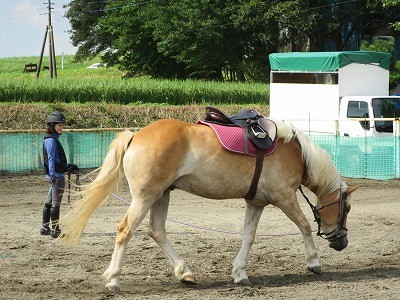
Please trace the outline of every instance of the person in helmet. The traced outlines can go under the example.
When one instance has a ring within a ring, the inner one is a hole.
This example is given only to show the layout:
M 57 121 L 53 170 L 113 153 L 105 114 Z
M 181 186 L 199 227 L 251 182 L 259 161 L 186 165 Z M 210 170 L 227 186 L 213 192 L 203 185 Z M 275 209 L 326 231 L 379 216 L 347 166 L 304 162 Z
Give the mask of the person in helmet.
M 65 172 L 69 170 L 77 169 L 77 166 L 72 164 L 68 164 L 64 150 L 59 140 L 59 138 L 62 133 L 66 120 L 65 116 L 60 111 L 55 111 L 47 116 L 47 123 L 48 127 L 45 134 L 43 146 L 44 168 L 46 179 L 50 184 L 51 186 L 49 193 L 43 208 L 42 224 L 40 231 L 40 235 L 50 235 L 54 238 L 58 237 L 61 231 L 58 224 L 60 213 L 60 208 L 65 186 Z

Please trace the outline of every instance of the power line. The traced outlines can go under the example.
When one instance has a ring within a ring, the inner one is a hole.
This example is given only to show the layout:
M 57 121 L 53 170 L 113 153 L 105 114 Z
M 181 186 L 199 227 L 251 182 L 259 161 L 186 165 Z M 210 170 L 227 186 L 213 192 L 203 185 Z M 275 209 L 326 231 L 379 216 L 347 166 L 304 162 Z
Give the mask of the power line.
M 324 8 L 329 7 L 339 6 L 340 5 L 349 3 L 358 1 L 356 0 L 349 0 L 347 1 L 346 1 L 335 3 L 324 5 L 319 6 L 306 9 L 303 11 L 307 11 L 311 10 Z
M 134 7 L 150 3 L 153 1 L 144 1 L 146 2 L 142 2 L 131 4 L 129 4 L 112 7 L 87 11 L 90 13 L 104 11 L 114 10 L 121 9 L 129 7 Z M 355 2 L 358 0 L 349 0 L 345 1 L 340 1 L 340 2 L 323 5 L 312 7 L 302 10 L 301 11 L 301 12 L 305 12 L 311 10 L 316 10 L 329 7 L 334 7 L 353 2 Z M 99 3 L 112 4 L 112 2 L 107 1 L 103 0 L 100 0 L 96 1 L 92 1 L 87 3 Z
M 0 13 L 0 17 L 2 15 L 11 15 L 16 14 L 14 15 L 23 14 L 30 13 L 35 11 L 39 11 L 43 10 L 36 7 L 35 9 L 30 9 L 29 12 L 17 11 L 15 9 L 13 10 L 4 12 L 4 11 Z
M 48 13 L 38 9 L 38 13 L 16 13 L 14 17 L 13 14 L 7 13 L 0 13 L 0 16 L 5 15 L 8 17 L 0 17 L 0 22 L 4 21 L 8 21 L 18 19 L 23 19 L 33 17 L 39 15 L 43 15 Z M 88 13 L 105 12 L 110 11 L 143 5 L 151 3 L 153 1 L 143 1 L 145 2 L 140 2 L 132 4 L 129 4 L 112 7 L 105 7 L 107 8 L 89 10 Z M 341 2 L 335 3 L 313 7 L 308 8 L 301 11 L 304 12 L 312 10 L 316 10 L 329 7 L 333 7 L 357 1 L 358 0 L 349 0 Z M 102 4 L 100 3 L 112 4 L 114 1 L 106 0 L 99 0 L 97 1 L 91 1 L 86 4 Z M 59 10 L 53 12 L 63 14 L 65 10 Z M 23 14 L 28 14 L 24 16 Z M 223 26 L 224 24 L 219 25 Z
M 0 22 L 3 21 L 7 21 L 17 19 L 28 18 L 37 16 L 43 13 L 45 11 L 37 9 L 39 10 L 26 12 L 10 13 L 1 13 L 0 16 Z
M 35 17 L 40 15 L 42 15 L 38 13 L 36 14 L 31 14 L 23 16 L 7 17 L 3 17 L 5 18 L 0 17 L 0 22 L 5 21 L 10 21 L 14 20 L 25 19 Z
M 0 22 L 7 21 L 17 20 L 21 19 L 25 19 L 35 17 L 37 16 L 48 15 L 48 11 L 43 8 L 37 8 L 29 11 L 23 12 L 18 12 L 12 11 L 4 12 L 0 13 Z M 55 10 L 53 6 L 52 9 L 52 14 L 64 14 L 66 10 L 65 9 L 63 10 L 59 9 Z M 54 5 L 54 3 L 51 4 Z M 47 3 L 42 3 L 45 4 Z
M 146 2 L 141 2 L 133 4 L 121 5 L 122 6 L 108 7 L 96 10 L 90 10 L 89 13 L 98 12 L 103 12 L 108 11 L 121 9 L 129 7 L 133 7 L 142 5 L 147 4 L 153 2 L 151 1 L 144 1 Z

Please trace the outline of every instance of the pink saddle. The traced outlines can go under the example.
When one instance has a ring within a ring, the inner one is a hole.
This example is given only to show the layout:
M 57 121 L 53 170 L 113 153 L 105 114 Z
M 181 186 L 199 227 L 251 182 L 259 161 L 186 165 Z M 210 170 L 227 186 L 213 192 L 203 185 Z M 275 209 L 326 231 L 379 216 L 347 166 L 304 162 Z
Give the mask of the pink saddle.
M 246 138 L 246 132 L 242 127 L 238 126 L 229 126 L 213 123 L 202 121 L 198 121 L 197 124 L 205 125 L 211 127 L 217 136 L 222 146 L 227 150 L 237 153 L 253 156 L 257 156 L 257 151 L 255 146 L 250 138 Z M 274 141 L 271 146 L 263 151 L 264 156 L 270 155 L 276 148 L 276 141 Z

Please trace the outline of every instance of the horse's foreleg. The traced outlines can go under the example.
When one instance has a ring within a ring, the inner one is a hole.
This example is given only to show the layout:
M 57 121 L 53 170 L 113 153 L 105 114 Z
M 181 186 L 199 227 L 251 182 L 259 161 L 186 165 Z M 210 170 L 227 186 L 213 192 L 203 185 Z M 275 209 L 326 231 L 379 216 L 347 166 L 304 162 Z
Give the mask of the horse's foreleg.
M 246 271 L 247 260 L 250 249 L 254 241 L 257 227 L 262 213 L 263 211 L 263 207 L 254 206 L 254 205 L 247 203 L 246 206 L 245 216 L 244 229 L 242 240 L 242 245 L 240 250 L 236 256 L 233 262 L 232 275 L 235 283 L 245 285 L 249 285 L 251 284 L 248 278 Z
M 307 268 L 311 271 L 318 274 L 322 274 L 322 272 L 317 252 L 312 236 L 312 232 L 310 224 L 305 216 L 301 210 L 294 193 L 292 201 L 282 201 L 276 204 L 286 215 L 286 216 L 296 224 L 300 230 L 302 234 L 305 246 L 305 253 L 307 265 Z
M 169 202 L 169 196 L 170 192 L 166 191 L 158 201 L 154 203 L 150 210 L 150 218 L 148 232 L 149 236 L 154 239 L 167 255 L 172 263 L 174 267 L 175 276 L 183 283 L 195 284 L 196 283 L 193 275 L 186 263 L 183 259 L 175 250 L 171 245 L 166 235 L 165 225 L 167 217 Z
M 149 205 L 142 202 L 143 201 L 137 202 L 132 201 L 130 206 L 124 217 L 117 227 L 117 231 L 114 251 L 109 266 L 103 275 L 109 282 L 106 285 L 106 289 L 110 291 L 119 291 L 119 277 L 121 273 L 124 253 L 127 245 L 134 232 L 134 231 L 144 218 L 146 214 L 149 209 Z

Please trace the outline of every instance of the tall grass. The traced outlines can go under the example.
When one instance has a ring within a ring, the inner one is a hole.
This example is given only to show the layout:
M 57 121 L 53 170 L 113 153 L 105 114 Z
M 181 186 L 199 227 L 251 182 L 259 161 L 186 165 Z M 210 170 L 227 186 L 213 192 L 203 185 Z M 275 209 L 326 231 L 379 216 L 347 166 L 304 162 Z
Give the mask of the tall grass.
M 91 102 L 99 102 L 125 104 L 134 102 L 139 103 L 165 103 L 173 105 L 211 103 L 268 103 L 268 85 L 262 84 L 224 83 L 192 81 L 194 80 L 174 81 L 144 78 L 132 80 L 104 79 L 94 79 L 88 80 L 60 78 L 56 80 L 44 79 L 2 79 L 0 83 L 0 101 L 35 102 L 76 102 L 80 103 Z
M 180 105 L 210 103 L 221 104 L 268 103 L 269 95 L 269 85 L 258 83 L 210 82 L 190 80 L 166 80 L 146 78 L 121 79 L 121 73 L 115 68 L 88 69 L 85 67 L 97 61 L 95 59 L 81 63 L 75 63 L 72 56 L 65 56 L 64 61 L 64 70 L 61 70 L 60 63 L 62 58 L 58 57 L 58 79 L 50 79 L 47 71 L 41 71 L 40 78 L 35 78 L 35 73 L 22 73 L 25 63 L 35 63 L 38 59 L 34 57 L 22 58 L 6 58 L 0 59 L 0 102 L 22 102 L 26 103 L 37 102 L 44 102 L 48 103 L 59 102 L 69 103 L 74 102 L 80 103 L 95 102 L 120 104 L 137 103 L 163 103 L 173 105 Z M 45 59 L 43 66 L 47 63 Z

